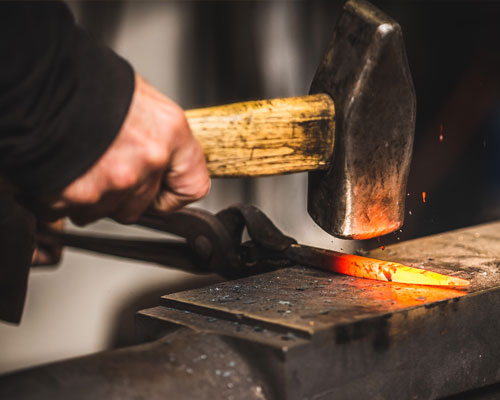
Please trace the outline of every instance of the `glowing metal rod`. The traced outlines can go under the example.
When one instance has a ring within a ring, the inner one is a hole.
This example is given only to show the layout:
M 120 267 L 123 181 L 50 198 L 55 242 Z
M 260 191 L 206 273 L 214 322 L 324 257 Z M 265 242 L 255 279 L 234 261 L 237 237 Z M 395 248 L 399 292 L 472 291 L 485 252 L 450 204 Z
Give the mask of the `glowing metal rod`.
M 383 281 L 388 281 L 400 283 L 426 285 L 443 286 L 460 289 L 467 289 L 470 285 L 470 281 L 463 279 L 449 276 L 408 266 L 394 262 L 380 260 L 354 255 L 347 254 L 308 246 L 292 244 L 286 251 L 286 254 L 289 259 L 297 263 L 338 273 L 346 275 Z

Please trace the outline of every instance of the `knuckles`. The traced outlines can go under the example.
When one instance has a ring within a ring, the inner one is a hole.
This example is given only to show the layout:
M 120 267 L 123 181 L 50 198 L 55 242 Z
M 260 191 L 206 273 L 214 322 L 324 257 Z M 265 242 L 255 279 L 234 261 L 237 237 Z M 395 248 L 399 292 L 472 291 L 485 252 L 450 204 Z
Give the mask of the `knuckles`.
M 202 181 L 197 187 L 193 195 L 194 199 L 198 200 L 203 198 L 209 194 L 211 186 L 211 181 L 209 177 L 207 175 L 207 178 Z
M 169 158 L 166 148 L 163 143 L 159 143 L 155 141 L 149 141 L 144 147 L 144 163 L 147 165 L 148 169 L 155 171 L 165 169 Z
M 172 106 L 169 111 L 168 120 L 169 126 L 174 135 L 173 141 L 179 138 L 179 136 L 183 138 L 187 138 L 191 136 L 190 128 L 186 117 L 183 111 L 180 107 L 176 106 Z
M 64 201 L 66 204 L 87 205 L 95 205 L 99 203 L 102 197 L 101 191 L 95 186 L 89 187 L 78 182 L 75 186 L 70 187 L 63 195 Z
M 121 163 L 112 167 L 108 172 L 108 178 L 110 189 L 119 191 L 123 191 L 127 190 L 136 186 L 139 180 L 139 176 L 138 172 L 131 166 L 125 163 Z

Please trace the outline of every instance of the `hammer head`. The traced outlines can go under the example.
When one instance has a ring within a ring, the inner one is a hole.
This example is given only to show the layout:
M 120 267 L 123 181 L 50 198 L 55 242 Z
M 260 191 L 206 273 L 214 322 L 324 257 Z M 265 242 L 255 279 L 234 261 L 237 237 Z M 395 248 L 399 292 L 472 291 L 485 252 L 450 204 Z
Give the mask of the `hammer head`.
M 404 202 L 413 142 L 416 108 L 415 95 L 407 60 L 400 25 L 364 0 L 350 0 L 345 5 L 332 40 L 312 82 L 310 93 L 327 93 L 333 98 L 335 105 L 335 145 L 330 167 L 327 171 L 311 172 L 309 176 L 308 212 L 323 229 L 337 237 L 353 239 L 366 239 L 389 233 L 401 227 L 404 217 Z

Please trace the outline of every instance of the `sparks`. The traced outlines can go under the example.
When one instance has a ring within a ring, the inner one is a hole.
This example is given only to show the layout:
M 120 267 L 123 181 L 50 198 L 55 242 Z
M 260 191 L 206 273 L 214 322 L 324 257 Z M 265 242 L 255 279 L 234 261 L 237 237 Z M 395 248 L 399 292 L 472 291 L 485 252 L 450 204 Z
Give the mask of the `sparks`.
M 423 203 L 426 203 L 426 192 L 424 192 L 426 191 L 422 192 L 422 197 Z
M 439 140 L 442 144 L 444 138 L 443 133 L 443 124 L 440 124 L 440 131 Z

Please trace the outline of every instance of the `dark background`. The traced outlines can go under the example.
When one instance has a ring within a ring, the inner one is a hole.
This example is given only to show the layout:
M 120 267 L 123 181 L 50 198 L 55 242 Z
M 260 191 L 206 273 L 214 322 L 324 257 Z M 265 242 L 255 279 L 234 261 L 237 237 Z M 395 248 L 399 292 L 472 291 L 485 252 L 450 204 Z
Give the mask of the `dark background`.
M 407 216 L 401 239 L 416 237 L 500 218 L 500 39 L 500 4 L 493 2 L 415 2 L 407 4 L 397 4 L 393 2 L 376 2 L 379 6 L 399 21 L 404 31 L 408 56 L 417 94 L 417 120 L 414 152 L 408 185 Z M 421 194 L 424 190 L 428 196 L 423 204 Z M 442 131 L 443 141 L 438 140 Z

